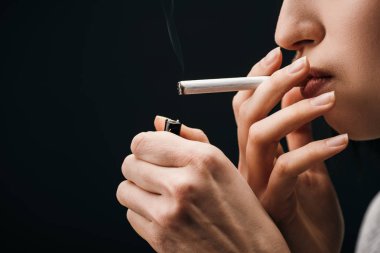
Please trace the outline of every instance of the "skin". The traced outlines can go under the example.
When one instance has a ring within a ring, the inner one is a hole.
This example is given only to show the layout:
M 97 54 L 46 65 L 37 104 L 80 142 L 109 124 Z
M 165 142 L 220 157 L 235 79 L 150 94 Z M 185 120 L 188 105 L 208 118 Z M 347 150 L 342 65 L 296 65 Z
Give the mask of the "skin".
M 277 224 L 284 236 L 292 252 L 339 252 L 343 238 L 343 220 L 339 204 L 332 184 L 323 161 L 341 151 L 347 146 L 348 140 L 347 135 L 342 135 L 328 140 L 312 141 L 310 125 L 308 123 L 313 119 L 326 113 L 332 109 L 335 103 L 335 96 L 331 93 L 323 94 L 316 98 L 302 99 L 299 87 L 293 87 L 308 75 L 310 67 L 306 58 L 292 64 L 297 65 L 300 61 L 304 63 L 296 73 L 289 73 L 289 67 L 276 71 L 282 59 L 280 50 L 274 49 L 268 56 L 253 67 L 249 75 L 272 75 L 269 81 L 253 91 L 246 91 L 240 92 L 234 97 L 233 106 L 238 129 L 239 152 L 239 171 L 247 181 L 266 210 Z M 283 109 L 269 116 L 268 114 L 284 95 Z M 282 137 L 286 137 L 290 151 L 285 155 L 279 142 Z
M 340 133 L 348 133 L 350 138 L 354 140 L 364 140 L 380 138 L 380 116 L 379 112 L 380 90 L 379 82 L 380 78 L 380 48 L 378 44 L 380 40 L 380 31 L 377 27 L 380 23 L 380 0 L 364 0 L 360 1 L 350 0 L 331 1 L 327 0 L 314 1 L 300 0 L 284 0 L 279 17 L 275 37 L 277 44 L 284 48 L 297 51 L 297 57 L 308 56 L 312 67 L 324 68 L 332 72 L 334 76 L 334 84 L 332 88 L 336 93 L 337 101 L 336 105 L 331 111 L 324 115 L 327 122 Z
M 290 252 L 339 252 L 343 238 L 343 222 L 338 200 L 323 161 L 340 152 L 347 146 L 348 136 L 355 141 L 380 138 L 380 116 L 379 112 L 380 86 L 380 48 L 377 44 L 380 39 L 380 11 L 380 0 L 343 0 L 334 1 L 284 0 L 275 35 L 276 43 L 283 48 L 296 51 L 296 58 L 300 60 L 280 70 L 282 56 L 278 48 L 253 67 L 249 75 L 271 75 L 270 79 L 254 91 L 239 91 L 232 102 L 237 125 L 240 157 L 238 171 L 220 150 L 208 143 L 208 139 L 202 131 L 184 126 L 181 131 L 181 137 L 162 131 L 164 118 L 158 117 L 155 121 L 157 132 L 141 133 L 134 138 L 131 145 L 132 154 L 126 158 L 123 164 L 123 173 L 127 180 L 121 183 L 117 191 L 117 196 L 120 203 L 128 208 L 127 217 L 133 228 L 158 252 Z M 333 76 L 331 85 L 317 98 L 304 98 L 298 86 L 308 75 L 311 68 L 327 69 Z M 309 122 L 320 116 L 324 116 L 327 122 L 342 135 L 325 140 L 313 141 Z M 283 136 L 288 141 L 289 152 L 285 153 L 278 142 Z M 282 101 L 282 109 L 272 115 L 268 114 L 279 101 Z
M 239 170 L 245 177 L 267 211 L 274 219 L 287 241 L 292 252 L 339 252 L 343 237 L 343 222 L 337 198 L 324 164 L 316 161 L 305 166 L 294 166 L 294 160 L 305 156 L 309 161 L 314 160 L 319 151 L 310 149 L 313 144 L 310 125 L 307 124 L 286 134 L 290 153 L 284 154 L 278 143 L 279 138 L 266 133 L 274 125 L 277 130 L 290 125 L 285 120 L 281 126 L 276 119 L 281 112 L 292 107 L 304 98 L 299 88 L 292 88 L 282 99 L 283 110 L 267 118 L 266 111 L 260 110 L 260 97 L 263 92 L 259 89 L 254 92 L 240 92 L 235 96 L 233 105 L 238 127 L 239 147 L 240 151 Z M 332 75 L 332 84 L 324 92 L 335 91 L 335 104 L 323 113 L 327 122 L 340 133 L 347 133 L 350 138 L 356 140 L 376 139 L 380 136 L 379 119 L 379 64 L 380 48 L 376 45 L 380 37 L 378 26 L 380 19 L 380 14 L 377 10 L 380 6 L 380 1 L 307 1 L 284 0 L 275 35 L 277 44 L 286 49 L 296 51 L 296 59 L 306 55 L 311 68 L 328 70 Z M 277 53 L 271 61 L 262 61 L 253 68 L 250 75 L 272 75 L 281 63 L 281 55 Z M 302 168 L 290 183 L 286 180 L 278 180 L 277 174 L 285 175 L 297 167 Z M 293 110 L 294 114 L 302 115 L 308 108 L 303 106 L 300 110 Z M 305 155 L 301 150 L 309 149 L 312 155 Z M 283 80 L 276 88 L 287 82 Z M 295 152 L 303 155 L 294 156 Z M 301 116 L 297 120 L 301 123 Z
M 128 220 L 137 233 L 143 238 L 158 252 L 285 252 L 290 252 L 281 234 L 235 167 L 219 149 L 207 143 L 207 139 L 202 132 L 196 130 L 190 131 L 184 132 L 193 142 L 165 131 L 142 133 L 134 138 L 131 145 L 132 154 L 125 159 L 122 168 L 123 174 L 127 180 L 120 184 L 117 191 L 117 197 L 120 203 L 129 208 L 127 215 Z

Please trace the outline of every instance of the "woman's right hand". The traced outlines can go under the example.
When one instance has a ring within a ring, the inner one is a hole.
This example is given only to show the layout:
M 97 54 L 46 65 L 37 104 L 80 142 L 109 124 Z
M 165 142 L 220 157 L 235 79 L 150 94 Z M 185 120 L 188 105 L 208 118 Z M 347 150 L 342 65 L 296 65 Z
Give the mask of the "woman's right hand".
M 140 236 L 146 240 L 158 252 L 176 252 L 239 253 L 244 252 L 267 253 L 278 252 L 285 253 L 290 252 L 281 233 L 261 205 L 245 180 L 238 172 L 234 164 L 217 148 L 208 143 L 207 137 L 202 131 L 183 126 L 180 130 L 180 136 L 167 132 L 163 132 L 165 119 L 161 117 L 156 117 L 155 126 L 158 131 L 141 133 L 134 138 L 131 144 L 132 154 L 125 158 L 122 168 L 123 174 L 127 180 L 123 181 L 119 186 L 117 193 L 117 197 L 120 203 L 128 208 L 127 217 L 132 226 Z
M 344 226 L 340 206 L 334 189 L 323 161 L 328 158 L 340 152 L 347 146 L 348 140 L 347 135 L 342 135 L 327 140 L 313 141 L 309 122 L 327 112 L 334 106 L 335 98 L 333 91 L 314 98 L 308 99 L 302 98 L 298 85 L 306 79 L 310 71 L 310 65 L 306 58 L 299 59 L 291 65 L 279 70 L 282 60 L 281 50 L 276 48 L 252 68 L 249 76 L 271 75 L 270 79 L 261 85 L 254 91 L 239 91 L 233 100 L 233 107 L 238 130 L 239 154 L 239 170 L 279 228 L 287 241 L 292 252 L 339 252 L 343 238 Z M 284 153 L 279 141 L 286 136 L 289 152 Z M 282 100 L 282 109 L 270 115 L 271 110 Z

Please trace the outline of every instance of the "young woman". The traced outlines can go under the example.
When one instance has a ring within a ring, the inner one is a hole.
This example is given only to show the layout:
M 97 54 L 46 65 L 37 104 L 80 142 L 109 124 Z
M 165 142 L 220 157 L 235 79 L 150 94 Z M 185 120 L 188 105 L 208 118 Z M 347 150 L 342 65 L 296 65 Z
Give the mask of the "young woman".
M 280 48 L 275 49 L 253 67 L 249 75 L 271 75 L 271 79 L 254 91 L 241 91 L 234 97 L 233 107 L 237 124 L 240 156 L 238 171 L 222 152 L 210 144 L 202 131 L 186 127 L 181 128 L 181 137 L 163 131 L 142 133 L 134 138 L 131 145 L 132 153 L 123 163 L 123 173 L 127 180 L 120 184 L 117 194 L 120 203 L 129 208 L 127 217 L 133 228 L 159 252 L 339 252 L 343 238 L 343 221 L 338 201 L 323 161 L 341 151 L 347 146 L 348 138 L 355 140 L 375 139 L 380 137 L 380 56 L 380 29 L 380 0 L 349 1 L 343 0 L 332 1 L 284 0 L 279 18 L 275 38 L 279 46 L 296 52 L 296 60 L 289 66 L 279 70 L 282 59 Z M 309 122 L 321 115 L 340 135 L 326 140 L 312 141 Z M 371 243 L 366 243 L 371 222 L 364 222 L 357 252 L 371 252 L 379 242 L 380 234 L 375 234 Z M 374 201 L 365 220 L 379 219 L 380 204 Z M 284 153 L 278 141 L 283 137 L 287 138 L 289 152 Z M 155 123 L 157 130 L 163 130 L 163 118 L 157 116 Z M 281 99 L 282 109 L 271 115 L 267 115 Z

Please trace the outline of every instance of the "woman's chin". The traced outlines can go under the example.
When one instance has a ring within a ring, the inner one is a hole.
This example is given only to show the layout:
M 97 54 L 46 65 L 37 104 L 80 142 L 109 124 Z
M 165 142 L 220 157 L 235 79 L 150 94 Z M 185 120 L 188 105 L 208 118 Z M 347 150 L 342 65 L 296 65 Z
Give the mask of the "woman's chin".
M 366 141 L 378 139 L 380 138 L 380 129 L 368 129 L 372 127 L 371 126 L 367 126 L 367 127 L 361 122 L 352 122 L 352 120 L 338 120 L 338 117 L 330 115 L 325 115 L 325 120 L 331 128 L 332 127 L 337 133 L 341 134 L 345 134 L 347 133 L 350 140 L 355 141 Z

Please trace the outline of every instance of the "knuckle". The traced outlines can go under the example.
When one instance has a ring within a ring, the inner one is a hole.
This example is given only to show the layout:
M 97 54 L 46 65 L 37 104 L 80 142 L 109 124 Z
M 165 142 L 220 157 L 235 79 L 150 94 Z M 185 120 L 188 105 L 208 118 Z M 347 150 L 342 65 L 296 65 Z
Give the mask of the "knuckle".
M 291 176 L 290 173 L 290 161 L 287 157 L 286 155 L 281 155 L 277 160 L 275 164 L 275 172 L 276 172 L 278 176 L 282 177 L 286 176 L 287 177 Z
M 167 217 L 169 221 L 173 221 L 175 222 L 170 222 L 169 227 L 172 227 L 177 225 L 180 223 L 177 221 L 182 221 L 187 212 L 188 206 L 188 202 L 176 202 L 175 204 L 169 212 Z M 174 229 L 176 228 L 175 226 Z
M 248 91 L 238 91 L 234 96 L 232 100 L 232 107 L 235 113 L 237 113 L 239 112 L 242 105 L 249 97 L 246 93 Z
M 194 180 L 189 176 L 183 176 L 182 179 L 178 179 L 175 183 L 172 183 L 171 188 L 171 193 L 173 197 L 177 204 L 181 205 L 187 205 L 187 203 L 191 201 L 192 196 L 195 194 L 197 186 L 196 185 L 196 181 Z
M 144 133 L 144 132 L 136 135 L 132 140 L 130 148 L 133 154 L 139 153 L 139 149 L 143 146 L 146 141 L 147 133 Z
M 129 209 L 128 208 L 126 215 L 127 219 L 129 223 L 133 223 L 134 219 L 133 216 L 134 218 L 132 211 Z
M 243 96 L 238 93 L 234 98 L 232 104 L 233 102 L 233 109 L 236 120 L 238 120 L 240 124 L 244 124 L 250 121 L 253 116 L 255 110 L 254 109 L 254 104 L 252 104 L 252 99 L 251 99 L 254 93 L 249 96 L 241 97 Z M 261 88 L 259 86 L 257 89 Z
M 125 192 L 126 182 L 128 181 L 124 181 L 122 182 L 118 185 L 116 193 L 116 197 L 119 203 L 123 205 L 127 204 L 126 203 L 125 199 L 125 195 L 126 191 Z
M 169 211 L 164 212 L 164 211 L 160 212 L 157 212 L 155 216 L 155 219 L 157 223 L 158 224 L 162 227 L 166 229 L 171 226 L 171 223 L 173 223 L 173 220 L 170 214 L 169 215 Z
M 265 135 L 264 130 L 261 126 L 259 122 L 256 122 L 250 126 L 249 131 L 249 137 L 248 137 L 250 142 L 254 144 L 260 144 L 264 143 L 266 139 L 265 140 Z
M 124 160 L 121 167 L 122 173 L 126 179 L 128 179 L 128 175 L 131 162 L 135 159 L 135 156 L 132 154 L 131 154 L 127 156 Z
M 250 126 L 254 120 L 258 116 L 254 106 L 253 108 L 249 101 L 251 100 L 247 100 L 241 105 L 239 110 L 238 115 L 240 123 L 239 125 L 241 126 L 245 126 L 248 128 L 249 124 Z
M 234 110 L 235 111 L 237 112 L 238 111 L 240 106 L 242 102 L 240 98 L 240 94 L 238 93 L 235 95 L 234 96 L 232 100 L 232 106 Z
M 282 107 L 288 106 L 292 104 L 293 104 L 294 98 L 291 92 L 287 92 L 283 97 L 281 103 L 282 101 Z
M 193 161 L 195 161 L 195 169 L 194 171 L 198 173 L 196 174 L 202 178 L 204 178 L 208 176 L 210 172 L 212 173 L 215 167 L 219 164 L 219 160 L 221 156 L 221 152 L 219 149 L 212 145 L 207 145 L 207 144 L 202 146 L 202 148 L 199 148 L 197 154 L 193 157 Z
M 241 111 L 241 107 L 244 102 L 244 100 L 241 95 L 242 94 L 238 93 L 233 97 L 232 103 L 232 107 L 235 118 L 237 122 L 237 124 L 240 118 Z
M 162 227 L 166 230 L 171 231 L 177 231 L 182 223 L 181 222 L 186 213 L 186 209 L 182 206 L 175 203 L 168 209 L 157 214 L 156 218 L 156 222 Z
M 218 156 L 219 152 L 219 151 L 215 146 L 211 145 L 201 145 L 203 146 L 200 150 L 200 154 L 199 154 L 203 162 L 207 162 L 213 160 Z

